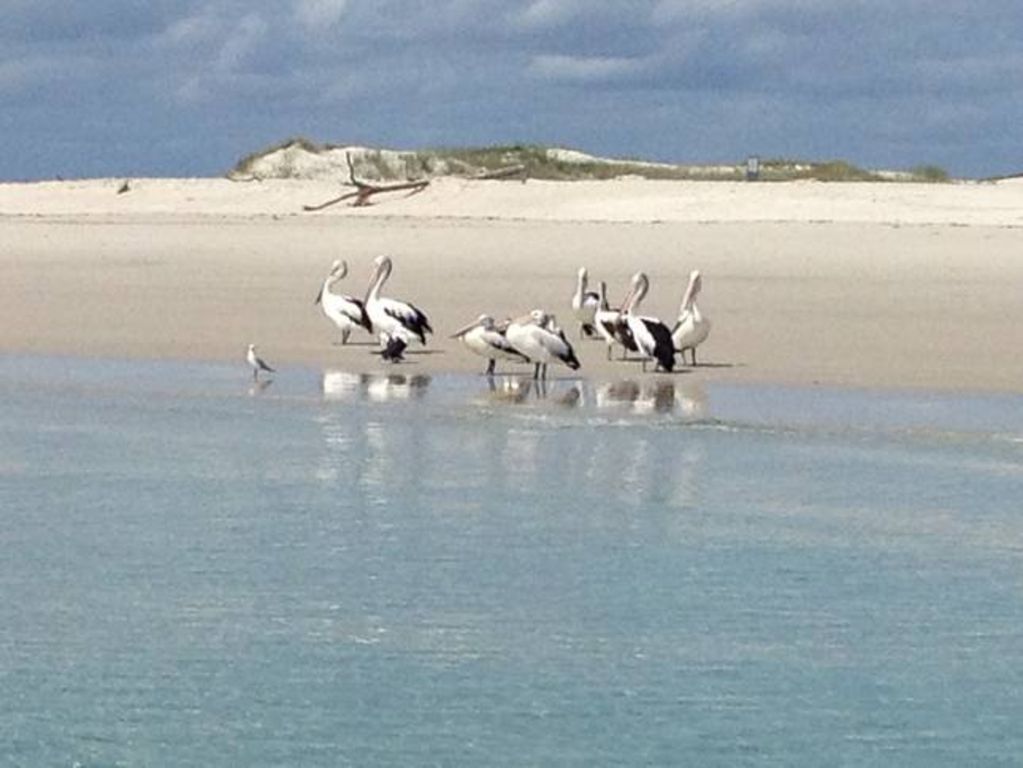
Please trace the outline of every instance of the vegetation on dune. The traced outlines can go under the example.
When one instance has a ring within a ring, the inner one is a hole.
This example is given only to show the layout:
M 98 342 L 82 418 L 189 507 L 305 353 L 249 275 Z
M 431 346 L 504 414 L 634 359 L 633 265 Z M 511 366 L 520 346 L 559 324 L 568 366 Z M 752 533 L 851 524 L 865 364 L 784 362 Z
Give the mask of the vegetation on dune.
M 950 182 L 950 176 L 946 170 L 936 165 L 923 165 L 912 168 L 910 171 L 917 181 L 940 183 Z
M 740 180 L 746 178 L 746 163 L 707 165 L 657 163 L 631 159 L 613 159 L 594 157 L 575 151 L 538 145 L 520 144 L 472 148 L 458 147 L 404 151 L 377 149 L 351 150 L 352 165 L 359 177 L 372 181 L 391 181 L 401 179 L 424 179 L 442 176 L 476 177 L 511 167 L 521 167 L 522 171 L 516 178 L 565 181 L 614 179 L 628 176 L 659 180 Z M 347 170 L 344 158 L 345 145 L 319 143 L 304 137 L 294 137 L 248 155 L 239 161 L 229 175 L 233 178 L 291 178 L 332 176 Z M 951 179 L 945 169 L 932 165 L 923 165 L 901 173 L 865 170 L 843 160 L 803 161 L 784 159 L 768 159 L 760 161 L 758 178 L 762 181 L 818 180 L 832 182 L 897 181 L 946 182 Z

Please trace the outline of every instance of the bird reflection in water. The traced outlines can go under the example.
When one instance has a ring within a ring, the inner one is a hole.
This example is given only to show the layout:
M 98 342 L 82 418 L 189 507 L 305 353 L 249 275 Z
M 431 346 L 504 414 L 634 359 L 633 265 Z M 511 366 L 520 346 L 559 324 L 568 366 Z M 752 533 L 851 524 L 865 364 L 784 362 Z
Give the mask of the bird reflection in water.
M 575 407 L 582 403 L 582 386 L 577 382 L 571 382 L 567 387 L 542 379 L 535 380 L 509 376 L 497 378 L 492 377 L 488 379 L 488 389 L 485 397 L 486 401 L 518 405 L 541 401 L 564 407 Z
M 400 401 L 417 399 L 423 396 L 431 380 L 428 375 L 380 374 L 354 373 L 343 371 L 324 371 L 322 379 L 322 392 L 325 400 L 338 401 L 366 400 L 376 402 Z
M 253 382 L 251 386 L 248 389 L 248 395 L 251 397 L 256 397 L 262 395 L 273 383 L 273 379 L 260 379 Z
M 678 413 L 690 419 L 701 419 L 706 413 L 706 392 L 699 384 L 680 386 L 672 380 L 624 380 L 599 384 L 595 388 L 594 402 L 597 408 L 603 409 L 626 408 L 637 414 L 655 413 L 659 414 Z

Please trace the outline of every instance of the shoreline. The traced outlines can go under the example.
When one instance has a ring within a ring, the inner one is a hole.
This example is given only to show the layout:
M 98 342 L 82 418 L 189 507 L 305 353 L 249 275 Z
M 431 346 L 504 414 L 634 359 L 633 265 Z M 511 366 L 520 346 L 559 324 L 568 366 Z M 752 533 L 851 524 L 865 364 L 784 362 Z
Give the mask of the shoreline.
M 594 381 L 639 377 L 639 367 L 606 362 L 603 343 L 579 342 L 569 305 L 578 267 L 588 267 L 592 287 L 605 278 L 612 303 L 623 297 L 632 271 L 648 272 L 652 289 L 642 311 L 673 325 L 688 271 L 699 267 L 705 278 L 699 305 L 714 324 L 697 366 L 677 379 L 922 392 L 1023 393 L 1023 356 L 1018 355 L 1018 328 L 1023 326 L 1023 226 L 1023 184 L 961 186 L 950 199 L 948 185 L 752 184 L 717 182 L 564 182 L 559 186 L 482 181 L 453 201 L 440 183 L 423 194 L 357 209 L 338 206 L 317 214 L 278 214 L 279 184 L 261 191 L 276 201 L 252 200 L 248 184 L 193 179 L 183 188 L 138 179 L 137 189 L 122 197 L 95 181 L 0 186 L 0 353 L 243 363 L 245 346 L 253 341 L 270 361 L 371 372 L 390 371 L 366 346 L 334 347 L 335 330 L 312 302 L 333 259 L 347 259 L 351 273 L 335 290 L 362 296 L 374 256 L 387 252 L 396 268 L 383 294 L 411 301 L 428 313 L 436 332 L 424 354 L 411 354 L 401 372 L 480 372 L 486 363 L 446 337 L 484 311 L 500 319 L 541 307 L 556 314 L 584 364 L 578 374 Z M 773 220 L 759 207 L 767 195 L 778 199 L 773 210 L 799 211 L 797 220 Z M 662 207 L 674 200 L 678 218 L 649 220 Z M 947 207 L 962 192 L 978 194 L 966 208 Z M 890 213 L 917 209 L 919 222 L 896 220 Z M 309 190 L 338 187 L 317 182 L 287 189 Z M 842 220 L 856 210 L 871 220 Z M 195 213 L 213 200 L 216 212 Z M 369 341 L 360 330 L 352 340 Z
M 297 364 L 279 368 L 276 373 L 254 382 L 242 363 L 217 361 L 86 358 L 68 356 L 0 354 L 0 388 L 8 405 L 34 398 L 95 398 L 155 403 L 170 400 L 257 398 L 275 402 L 322 407 L 356 405 L 426 406 L 435 410 L 483 409 L 487 413 L 558 419 L 558 423 L 596 426 L 654 422 L 731 431 L 773 429 L 816 435 L 847 433 L 896 439 L 991 441 L 1013 451 L 1023 439 L 1023 395 L 1008 393 L 861 389 L 648 375 L 601 379 L 569 373 L 543 381 L 533 381 L 527 372 L 502 371 L 489 378 L 479 373 L 417 370 L 410 366 L 397 366 L 372 373 Z

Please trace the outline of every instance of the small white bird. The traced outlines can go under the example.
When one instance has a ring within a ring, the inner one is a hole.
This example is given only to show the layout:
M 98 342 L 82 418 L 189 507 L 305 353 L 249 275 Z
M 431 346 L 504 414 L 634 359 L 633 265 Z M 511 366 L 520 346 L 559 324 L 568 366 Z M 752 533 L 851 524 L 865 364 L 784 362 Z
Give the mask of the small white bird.
M 325 316 L 335 324 L 341 333 L 341 345 L 346 344 L 354 327 L 362 327 L 372 333 L 372 327 L 362 301 L 344 294 L 334 294 L 330 288 L 348 274 L 348 267 L 345 261 L 335 260 L 314 302 L 320 305 Z
M 250 343 L 247 350 L 246 359 L 248 363 L 252 368 L 253 372 L 253 381 L 257 380 L 260 371 L 264 371 L 272 373 L 276 370 L 271 367 L 260 357 L 256 354 L 256 346 Z
M 457 331 L 451 338 L 458 338 L 468 349 L 476 354 L 488 359 L 488 365 L 483 374 L 490 376 L 494 374 L 497 359 L 523 363 L 530 363 L 529 358 L 514 348 L 506 337 L 505 332 L 508 323 L 498 325 L 490 315 L 482 314 L 476 320 Z
M 671 333 L 674 347 L 682 357 L 683 364 L 685 364 L 685 349 L 690 350 L 692 358 L 692 365 L 696 366 L 696 347 L 705 341 L 709 334 L 711 325 L 710 321 L 702 315 L 696 303 L 696 298 L 702 287 L 702 276 L 698 270 L 693 270 L 690 274 L 689 281 L 681 302 L 678 319 Z
M 578 270 L 576 289 L 571 302 L 573 313 L 580 324 L 580 337 L 591 337 L 596 333 L 594 325 L 594 316 L 600 304 L 600 298 L 598 294 L 587 290 L 588 278 L 587 268 L 583 267 Z
M 534 379 L 546 378 L 548 362 L 555 359 L 573 370 L 579 369 L 580 364 L 563 331 L 554 324 L 553 317 L 535 308 L 530 314 L 510 322 L 505 332 L 505 336 L 514 349 L 534 363 Z

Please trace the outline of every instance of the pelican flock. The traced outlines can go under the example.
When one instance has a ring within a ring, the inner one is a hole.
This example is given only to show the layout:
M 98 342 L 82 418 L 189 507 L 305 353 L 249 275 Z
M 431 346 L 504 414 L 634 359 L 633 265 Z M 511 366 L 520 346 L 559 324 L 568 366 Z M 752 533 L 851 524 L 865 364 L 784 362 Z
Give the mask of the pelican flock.
M 320 305 L 325 316 L 334 323 L 341 333 L 341 345 L 347 344 L 353 328 L 360 327 L 371 333 L 373 329 L 366 311 L 363 301 L 344 294 L 336 294 L 331 291 L 333 285 L 346 277 L 348 270 L 347 261 L 335 260 L 316 298 L 314 303 Z
M 650 289 L 650 278 L 642 271 L 633 274 L 624 300 L 616 309 L 608 302 L 606 281 L 600 280 L 598 292 L 588 291 L 589 270 L 582 266 L 576 273 L 575 289 L 569 303 L 581 337 L 605 342 L 608 361 L 615 346 L 622 347 L 622 360 L 640 360 L 644 372 L 651 361 L 659 371 L 673 372 L 678 354 L 684 366 L 688 349 L 692 366 L 696 365 L 696 348 L 709 337 L 710 323 L 695 303 L 703 285 L 700 270 L 691 270 L 676 322 L 672 329 L 655 317 L 642 314 L 640 308 Z M 424 346 L 433 329 L 426 314 L 411 302 L 381 296 L 382 289 L 394 270 L 390 256 L 374 258 L 371 278 L 363 300 L 331 290 L 348 275 L 348 263 L 335 259 L 314 301 L 340 332 L 340 345 L 348 344 L 352 331 L 359 327 L 376 336 L 380 344 L 376 354 L 386 361 L 396 363 L 403 361 L 406 348 L 415 341 Z M 491 314 L 483 314 L 451 335 L 468 350 L 488 361 L 483 374 L 493 377 L 498 361 L 533 365 L 532 378 L 543 381 L 547 378 L 549 364 L 555 362 L 575 371 L 582 367 L 575 349 L 551 312 L 537 308 L 522 316 L 497 322 Z M 261 372 L 274 373 L 274 369 L 257 354 L 255 345 L 249 344 L 245 357 L 257 381 Z

